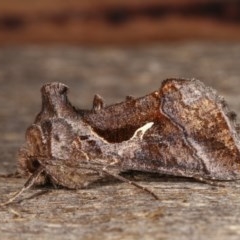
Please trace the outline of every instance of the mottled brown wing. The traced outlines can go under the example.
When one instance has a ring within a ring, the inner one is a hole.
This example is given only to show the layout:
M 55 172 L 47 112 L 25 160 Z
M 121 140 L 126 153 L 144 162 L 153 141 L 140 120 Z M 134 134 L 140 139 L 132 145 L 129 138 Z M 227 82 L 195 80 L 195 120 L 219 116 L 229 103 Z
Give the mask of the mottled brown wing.
M 155 121 L 153 125 L 144 135 L 142 139 L 134 140 L 139 142 L 134 144 L 137 147 L 133 147 L 130 141 L 126 143 L 126 145 L 123 157 L 123 169 L 128 170 L 134 170 L 158 173 L 177 176 L 192 177 L 200 177 L 208 178 L 208 172 L 201 158 L 197 155 L 195 150 L 186 139 L 183 131 L 165 117 L 161 115 L 161 119 Z
M 161 109 L 164 115 L 180 129 L 181 129 L 188 142 L 196 151 L 196 155 L 201 159 L 209 173 L 209 177 L 223 180 L 239 178 L 240 162 L 240 147 L 239 138 L 233 122 L 228 117 L 228 111 L 225 105 L 222 98 L 217 95 L 215 91 L 203 85 L 204 84 L 197 80 L 180 80 L 174 79 L 172 80 L 166 80 L 163 84 L 161 90 L 162 98 Z

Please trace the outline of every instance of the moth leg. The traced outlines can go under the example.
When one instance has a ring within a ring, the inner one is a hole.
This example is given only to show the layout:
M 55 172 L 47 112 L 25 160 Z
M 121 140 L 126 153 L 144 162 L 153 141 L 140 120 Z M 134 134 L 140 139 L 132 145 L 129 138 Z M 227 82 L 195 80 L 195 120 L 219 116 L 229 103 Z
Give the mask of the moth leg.
M 102 169 L 102 172 L 119 180 L 123 182 L 125 182 L 138 188 L 144 191 L 153 196 L 156 200 L 160 200 L 160 199 L 154 192 L 147 188 L 143 186 L 138 184 L 135 182 L 121 176 L 110 171 L 109 171 L 106 167 Z
M 12 197 L 5 202 L 0 204 L 0 206 L 5 206 L 10 204 L 11 203 L 20 196 L 23 192 L 27 190 L 33 186 L 40 175 L 43 171 L 44 170 L 44 166 L 43 168 L 42 166 L 38 168 L 28 179 L 22 188 L 13 195 L 13 197 Z
M 212 186 L 223 187 L 225 187 L 225 185 L 218 182 L 207 179 L 204 178 L 196 175 L 191 177 L 197 181 L 208 184 Z

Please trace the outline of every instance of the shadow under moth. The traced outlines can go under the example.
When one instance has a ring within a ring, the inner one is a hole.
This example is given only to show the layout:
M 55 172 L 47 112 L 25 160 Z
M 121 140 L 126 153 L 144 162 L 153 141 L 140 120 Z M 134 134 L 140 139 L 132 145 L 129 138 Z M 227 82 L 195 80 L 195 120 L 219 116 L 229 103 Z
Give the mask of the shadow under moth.
M 121 173 L 131 170 L 192 178 L 212 184 L 217 181 L 235 180 L 240 178 L 240 145 L 237 125 L 235 121 L 236 114 L 228 109 L 227 105 L 223 98 L 217 95 L 216 91 L 206 86 L 198 80 L 174 79 L 168 79 L 163 81 L 160 89 L 140 98 L 127 97 L 125 101 L 105 107 L 103 99 L 99 95 L 95 95 L 92 110 L 81 110 L 72 106 L 68 99 L 67 94 L 68 87 L 61 83 L 49 83 L 44 85 L 41 90 L 42 96 L 42 108 L 36 117 L 34 123 L 26 130 L 26 144 L 19 150 L 18 159 L 18 170 L 21 175 L 29 178 L 24 187 L 4 204 L 8 204 L 15 200 L 23 191 L 34 185 L 42 185 L 49 183 L 72 189 L 82 188 L 106 176 L 111 176 L 139 187 L 158 198 L 154 192 L 123 177 Z

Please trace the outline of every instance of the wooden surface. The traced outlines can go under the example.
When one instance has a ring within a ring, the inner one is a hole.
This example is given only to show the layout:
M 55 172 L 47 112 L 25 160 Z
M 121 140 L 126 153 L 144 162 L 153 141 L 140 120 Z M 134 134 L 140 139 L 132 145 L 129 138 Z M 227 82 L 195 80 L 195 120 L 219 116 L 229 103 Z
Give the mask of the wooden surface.
M 161 81 L 168 77 L 176 77 L 199 78 L 207 84 L 215 88 L 224 96 L 234 110 L 240 113 L 240 84 L 239 80 L 240 72 L 240 44 L 201 44 L 174 44 L 140 48 L 125 48 L 111 49 L 63 47 L 48 48 L 44 47 L 6 48 L 0 49 L 0 101 L 1 105 L 0 114 L 0 174 L 13 173 L 16 169 L 16 152 L 18 148 L 24 141 L 24 133 L 26 128 L 33 120 L 36 114 L 40 109 L 40 94 L 39 89 L 44 82 L 59 81 L 66 83 L 70 88 L 70 99 L 76 106 L 90 108 L 92 103 L 92 97 L 96 92 L 103 96 L 108 104 L 120 101 L 127 95 L 141 96 L 159 88 Z M 42 188 L 32 189 L 22 195 L 21 201 L 5 208 L 0 208 L 0 239 L 179 239 L 240 239 L 240 182 L 228 182 L 225 188 L 211 186 L 182 178 L 167 178 L 154 175 L 133 174 L 126 176 L 151 189 L 160 197 L 160 201 L 153 200 L 151 196 L 132 186 L 111 179 L 97 184 L 88 189 L 73 191 L 62 189 Z M 12 192 L 19 190 L 23 185 L 25 180 L 20 178 L 0 178 L 0 201 L 6 200 Z

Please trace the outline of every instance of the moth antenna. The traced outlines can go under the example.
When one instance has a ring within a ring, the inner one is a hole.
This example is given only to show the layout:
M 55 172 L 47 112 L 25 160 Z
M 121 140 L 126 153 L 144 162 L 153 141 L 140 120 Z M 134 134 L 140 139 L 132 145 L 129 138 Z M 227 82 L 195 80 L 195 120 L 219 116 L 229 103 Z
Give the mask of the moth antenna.
M 160 199 L 154 192 L 147 188 L 143 186 L 138 184 L 135 182 L 121 176 L 117 174 L 115 174 L 107 170 L 107 168 L 103 168 L 102 171 L 103 172 L 108 175 L 113 177 L 123 182 L 125 182 L 138 188 L 153 196 L 156 200 L 160 200 Z
M 5 206 L 10 204 L 21 195 L 22 195 L 23 192 L 27 190 L 33 186 L 37 179 L 43 171 L 44 169 L 45 168 L 41 167 L 40 168 L 36 170 L 33 174 L 33 175 L 30 176 L 22 188 L 13 195 L 13 197 L 12 197 L 5 202 L 1 203 L 0 206 Z
M 94 94 L 93 105 L 92 109 L 95 113 L 96 112 L 100 110 L 104 107 L 104 101 L 102 97 L 100 95 L 96 94 L 95 96 Z

